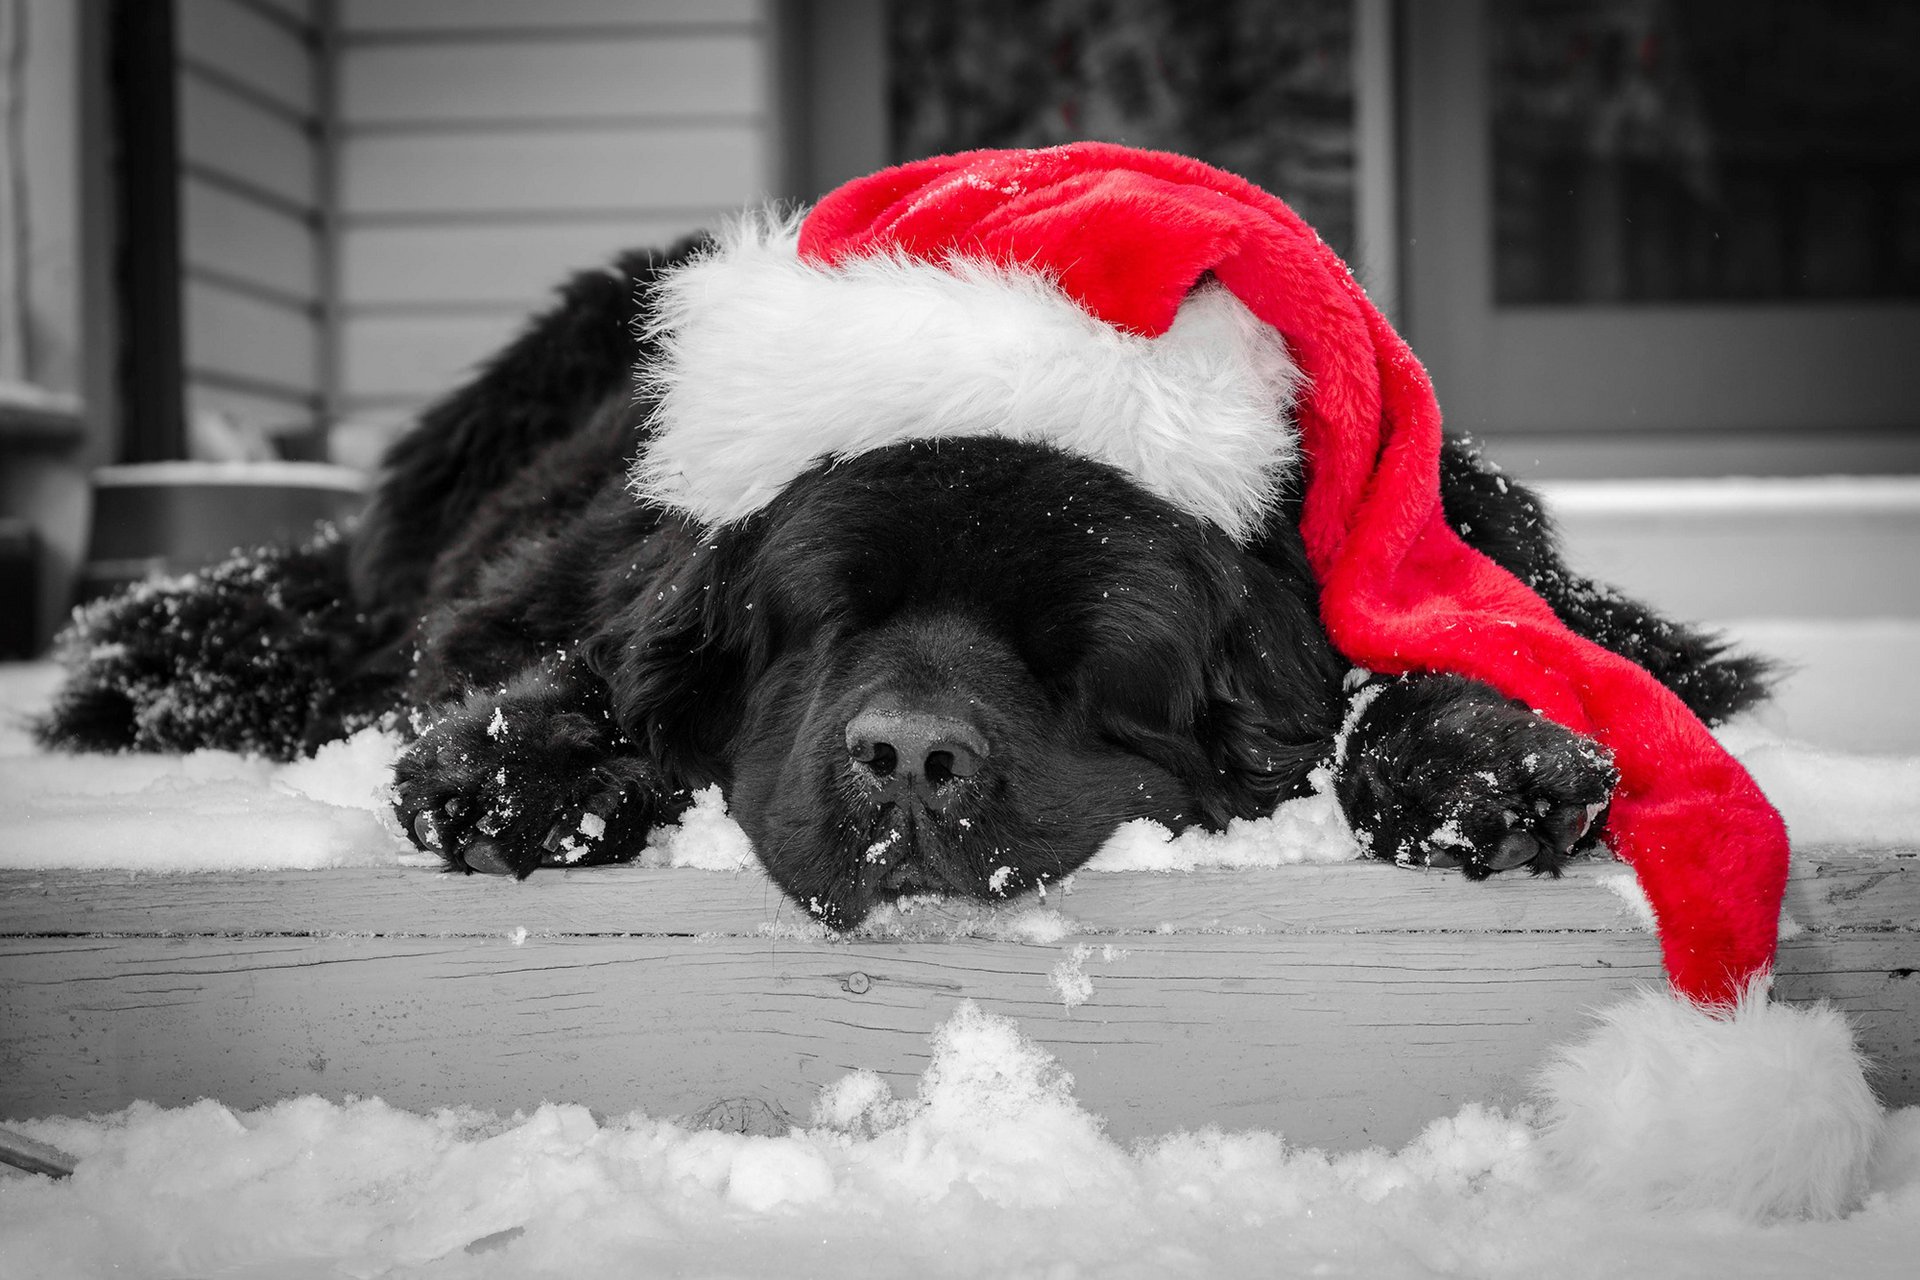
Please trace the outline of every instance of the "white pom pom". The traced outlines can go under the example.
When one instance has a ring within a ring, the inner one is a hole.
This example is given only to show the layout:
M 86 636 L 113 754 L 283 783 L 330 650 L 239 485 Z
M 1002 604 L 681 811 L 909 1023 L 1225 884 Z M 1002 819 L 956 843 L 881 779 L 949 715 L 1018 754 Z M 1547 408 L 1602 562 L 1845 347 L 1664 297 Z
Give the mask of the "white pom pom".
M 1720 1208 L 1753 1219 L 1838 1216 L 1859 1202 L 1884 1118 L 1843 1015 L 1824 1005 L 1797 1007 L 1767 1002 L 1768 978 L 1754 981 L 1733 1012 L 1710 1013 L 1670 993 L 1650 992 L 1600 1014 L 1601 1024 L 1586 1040 L 1559 1051 L 1540 1079 L 1547 1106 L 1546 1155 L 1562 1172 L 1588 1192 L 1643 1208 Z

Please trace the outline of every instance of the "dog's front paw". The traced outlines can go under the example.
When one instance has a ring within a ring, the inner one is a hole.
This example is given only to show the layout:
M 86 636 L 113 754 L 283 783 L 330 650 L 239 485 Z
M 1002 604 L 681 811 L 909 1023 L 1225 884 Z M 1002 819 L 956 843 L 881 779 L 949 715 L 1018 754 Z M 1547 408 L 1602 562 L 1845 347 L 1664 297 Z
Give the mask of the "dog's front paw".
M 518 706 L 478 694 L 425 732 L 395 765 L 396 812 L 417 846 L 439 853 L 453 870 L 525 877 L 540 867 L 582 865 L 622 860 L 637 854 L 660 807 L 660 786 L 651 765 L 634 754 L 619 734 L 577 711 Z
M 1404 865 L 1457 867 L 1472 880 L 1521 866 L 1555 875 L 1568 858 L 1594 840 L 1618 776 L 1603 748 L 1477 682 L 1456 677 L 1411 676 L 1361 692 L 1368 700 L 1353 722 L 1338 764 L 1336 789 L 1351 826 L 1371 854 Z

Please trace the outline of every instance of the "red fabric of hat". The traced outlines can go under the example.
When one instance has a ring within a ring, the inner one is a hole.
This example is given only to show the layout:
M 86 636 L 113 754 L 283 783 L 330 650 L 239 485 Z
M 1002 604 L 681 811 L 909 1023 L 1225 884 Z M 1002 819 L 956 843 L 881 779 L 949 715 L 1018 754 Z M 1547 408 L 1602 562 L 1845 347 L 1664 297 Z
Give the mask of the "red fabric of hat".
M 1307 381 L 1294 410 L 1307 472 L 1301 531 L 1322 588 L 1322 619 L 1336 646 L 1354 663 L 1386 673 L 1426 670 L 1476 677 L 1609 748 L 1621 775 L 1609 822 L 1608 843 L 1634 869 L 1657 917 L 1666 968 L 1673 988 L 1702 1004 L 1725 1005 L 1773 959 L 1789 855 L 1784 823 L 1751 778 L 1677 698 L 1640 667 L 1568 631 L 1539 596 L 1462 541 L 1444 520 L 1439 493 L 1440 412 L 1426 372 L 1331 250 L 1284 203 L 1245 180 L 1188 158 L 1096 142 L 1035 151 L 980 151 L 920 161 L 861 178 L 826 196 L 800 227 L 799 257 L 825 268 L 880 254 L 940 264 L 966 257 L 1044 275 L 1086 312 L 1124 332 L 1150 338 L 1165 334 L 1190 291 L 1209 274 L 1280 335 Z

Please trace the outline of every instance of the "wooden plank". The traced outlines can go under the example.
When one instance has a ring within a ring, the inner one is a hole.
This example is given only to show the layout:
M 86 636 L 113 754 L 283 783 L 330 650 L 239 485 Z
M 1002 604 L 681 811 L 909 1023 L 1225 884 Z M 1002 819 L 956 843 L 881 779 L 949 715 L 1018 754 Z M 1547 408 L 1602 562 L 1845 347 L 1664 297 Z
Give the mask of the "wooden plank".
M 341 157 L 342 209 L 348 214 L 434 214 L 455 222 L 470 212 L 598 212 L 609 215 L 634 216 L 747 205 L 765 192 L 769 166 L 762 132 L 748 125 L 629 128 L 584 131 L 542 130 L 492 135 L 365 135 L 345 140 Z
M 663 120 L 688 117 L 751 120 L 766 110 L 766 55 L 755 32 L 683 35 L 664 34 L 532 42 L 401 44 L 350 48 L 341 61 L 343 118 L 347 126 L 465 124 L 603 118 Z
M 639 246 L 664 245 L 702 226 L 713 225 L 721 211 L 710 217 L 676 217 L 501 226 L 349 227 L 341 239 L 342 295 L 347 308 L 429 302 L 482 303 L 530 311 L 547 300 L 556 286 L 571 272 L 604 266 L 620 251 Z
M 547 0 L 535 8 L 520 0 L 343 0 L 340 10 L 341 28 L 350 37 L 379 33 L 424 32 L 452 34 L 481 30 L 576 29 L 582 27 L 616 27 L 637 24 L 667 27 L 757 23 L 763 20 L 763 0 Z
M 471 375 L 474 366 L 497 350 L 526 322 L 523 309 L 511 308 L 494 314 L 414 317 L 357 316 L 346 319 L 340 335 L 342 386 L 351 396 L 435 396 Z
M 182 57 L 205 65 L 295 112 L 309 116 L 315 114 L 315 62 L 311 51 L 288 26 L 233 0 L 188 0 L 175 6 L 177 50 Z
M 280 291 L 309 298 L 318 297 L 317 249 L 312 228 L 280 212 L 245 199 L 186 174 L 181 183 L 184 249 L 188 265 L 208 268 Z
M 523 928 L 536 935 L 751 936 L 811 927 L 759 871 L 731 874 L 625 867 L 542 872 L 524 882 L 448 875 L 424 867 L 149 875 L 124 872 L 0 871 L 0 936 L 72 934 L 137 935 L 319 934 L 337 932 L 384 936 L 501 937 Z M 1240 872 L 1079 874 L 1044 900 L 1086 938 L 1185 933 L 1322 935 L 1363 933 L 1493 935 L 1616 933 L 1637 937 L 1649 958 L 1657 958 L 1654 941 L 1628 902 L 1608 886 L 1627 871 L 1607 862 L 1576 865 L 1560 881 L 1508 876 L 1473 885 L 1454 873 L 1418 871 L 1359 861 Z M 1797 858 L 1786 901 L 1787 933 L 1920 933 L 1920 856 L 1831 849 Z M 916 932 L 935 935 L 978 918 L 974 910 L 929 905 L 906 922 Z
M 99 1109 L 124 1096 L 177 1104 L 205 1094 L 242 1107 L 294 1092 L 370 1092 L 415 1109 L 459 1101 L 505 1110 L 560 1096 L 612 1112 L 689 1113 L 722 1096 L 757 1095 L 802 1116 L 814 1091 L 853 1068 L 877 1069 L 902 1085 L 926 1062 L 926 1035 L 965 997 L 1015 1019 L 1077 1075 L 1080 1097 L 1125 1136 L 1213 1122 L 1274 1127 L 1307 1141 L 1397 1141 L 1434 1116 L 1520 1080 L 1555 1034 L 1575 1029 L 1595 975 L 1614 992 L 1653 976 L 1583 939 L 1517 974 L 1509 969 L 1429 979 L 1446 948 L 1430 939 L 1261 940 L 1191 937 L 1146 941 L 1111 960 L 1083 957 L 1094 994 L 1069 1010 L 1048 979 L 1072 949 L 977 943 L 826 948 L 784 941 L 594 940 L 464 943 L 367 939 L 103 942 L 58 940 L 5 944 L 0 1009 L 15 1032 L 0 1077 L 0 1115 Z M 1553 988 L 1562 1024 L 1513 1006 L 1516 992 Z
M 232 292 L 198 278 L 185 281 L 186 359 L 191 368 L 216 370 L 294 390 L 312 391 L 317 388 L 316 327 L 312 319 L 289 308 Z
M 506 883 L 415 868 L 172 876 L 11 871 L 0 880 L 0 1116 L 114 1109 L 137 1097 L 170 1105 L 206 1095 L 243 1107 L 301 1092 L 376 1094 L 413 1109 L 464 1101 L 504 1111 L 560 1097 L 608 1111 L 688 1115 L 721 1097 L 756 1096 L 803 1118 L 815 1091 L 851 1069 L 877 1069 L 904 1092 L 926 1061 L 926 1035 L 964 998 L 1013 1017 L 1078 1077 L 1077 1095 L 1123 1138 L 1206 1124 L 1277 1129 L 1296 1141 L 1341 1147 L 1400 1142 L 1468 1100 L 1515 1104 L 1548 1048 L 1581 1033 L 1590 1010 L 1660 978 L 1655 942 L 1608 884 L 1623 868 L 1588 864 L 1558 882 L 1503 877 L 1485 885 L 1366 863 L 1179 875 L 1080 875 L 1047 899 L 1078 930 L 1050 943 L 952 937 L 971 913 L 934 907 L 906 921 L 923 940 L 821 938 L 760 875 L 603 868 Z M 1851 1015 L 1889 1103 L 1920 1100 L 1920 857 L 1827 849 L 1796 860 L 1777 990 L 1789 1000 L 1829 999 Z
M 1404 1142 L 1428 1121 L 1474 1099 L 1507 1106 L 1521 1100 L 1546 1051 L 1586 1028 L 1589 1012 L 1660 976 L 1636 940 L 1617 934 L 1542 934 L 1477 952 L 1444 935 L 1308 935 L 1269 937 L 1192 934 L 1130 938 L 1113 950 L 984 942 L 826 945 L 786 939 L 382 939 L 19 939 L 0 942 L 0 1014 L 10 1031 L 0 1055 L 0 1116 L 104 1111 L 139 1097 L 170 1106 L 208 1095 L 245 1108 L 296 1093 L 373 1094 L 415 1110 L 461 1102 L 506 1111 L 560 1098 L 611 1112 L 687 1115 L 722 1097 L 756 1096 L 803 1118 L 817 1089 L 853 1069 L 875 1069 L 904 1091 L 927 1060 L 926 1035 L 964 998 L 1011 1017 L 1076 1075 L 1076 1095 L 1123 1139 L 1208 1124 L 1276 1129 L 1296 1141 L 1341 1147 Z M 1911 1067 L 1920 1012 L 1914 978 L 1891 978 L 1912 942 L 1871 935 L 1790 943 L 1782 955 L 1797 996 L 1821 995 L 1856 1013 L 1868 1052 Z M 1064 965 L 1090 982 L 1084 1001 L 1069 1007 L 1054 976 Z M 1910 1069 L 1879 1078 L 1890 1103 L 1915 1100 Z
M 183 76 L 178 79 L 181 152 L 187 160 L 259 188 L 303 208 L 315 203 L 315 153 L 312 138 L 285 119 L 209 86 L 192 77 Z

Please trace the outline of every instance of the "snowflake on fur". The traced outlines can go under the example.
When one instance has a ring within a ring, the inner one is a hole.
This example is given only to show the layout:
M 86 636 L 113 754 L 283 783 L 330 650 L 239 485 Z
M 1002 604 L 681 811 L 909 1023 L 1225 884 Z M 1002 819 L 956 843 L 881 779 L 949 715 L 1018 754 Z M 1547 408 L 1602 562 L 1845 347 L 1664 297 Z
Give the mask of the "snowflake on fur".
M 278 759 L 290 759 L 315 739 L 315 728 L 356 718 L 340 705 L 348 676 L 341 670 L 346 638 L 362 625 L 333 588 L 345 550 L 340 532 L 327 525 L 305 545 L 247 550 L 186 577 L 154 580 L 82 607 L 57 644 L 71 677 L 38 733 L 44 745 L 55 749 L 178 752 L 206 746 Z

